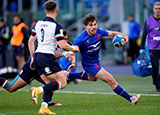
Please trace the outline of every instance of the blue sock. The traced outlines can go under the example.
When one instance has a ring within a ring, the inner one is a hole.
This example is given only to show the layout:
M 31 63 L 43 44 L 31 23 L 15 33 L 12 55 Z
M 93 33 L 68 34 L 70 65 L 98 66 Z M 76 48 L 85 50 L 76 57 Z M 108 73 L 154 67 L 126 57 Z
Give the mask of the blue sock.
M 4 86 L 9 87 L 13 85 L 14 85 L 19 78 L 21 76 L 17 75 L 17 77 L 10 83 L 6 82 L 8 83 Z
M 1 87 L 5 87 L 8 82 L 9 81 L 5 79 L 0 77 L 0 85 Z
M 129 101 L 131 102 L 130 98 L 133 97 L 129 95 L 121 86 L 117 85 L 117 86 L 113 91 L 117 94 L 123 97 Z
M 84 71 L 82 72 L 71 73 L 68 75 L 68 79 L 73 80 L 73 79 L 77 79 L 88 80 L 88 74 Z

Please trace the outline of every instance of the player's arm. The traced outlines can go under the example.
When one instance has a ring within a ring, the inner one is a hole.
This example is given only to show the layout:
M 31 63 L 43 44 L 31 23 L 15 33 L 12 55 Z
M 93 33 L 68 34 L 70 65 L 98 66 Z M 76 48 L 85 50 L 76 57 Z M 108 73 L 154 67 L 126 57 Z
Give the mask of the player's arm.
M 59 57 L 65 56 L 66 59 L 70 61 L 71 61 L 72 64 L 72 60 L 75 58 L 73 58 L 74 54 L 73 56 L 74 53 L 70 51 L 62 51 L 64 52 L 60 51 L 57 51 L 55 57 L 57 58 L 61 58 Z
M 62 25 L 57 24 L 56 31 L 55 32 L 55 36 L 58 42 L 58 45 L 61 49 L 74 52 L 78 52 L 79 50 L 80 49 L 76 46 L 70 46 L 64 39 L 63 34 L 63 30 L 61 26 Z
M 35 48 L 34 43 L 36 39 L 37 38 L 31 35 L 28 42 L 28 45 L 31 58 L 30 68 L 33 70 L 34 69 L 33 64 L 33 60 L 34 50 Z
M 58 44 L 61 49 L 74 52 L 78 52 L 79 51 L 79 47 L 77 46 L 72 46 L 74 45 L 70 46 L 65 40 L 61 40 L 57 42 L 59 43 Z
M 35 37 L 31 35 L 28 41 L 28 45 L 31 58 L 32 56 L 33 58 L 34 53 L 34 49 L 35 49 L 34 43 L 36 39 Z
M 119 35 L 123 36 L 123 37 L 125 40 L 124 45 L 123 43 L 123 47 L 128 41 L 128 36 L 122 33 L 114 31 L 108 31 L 108 36 L 114 37 L 115 35 Z
M 72 56 L 72 60 L 70 60 L 71 64 L 68 68 L 67 71 L 67 72 L 71 72 L 71 70 L 75 68 L 76 63 L 74 62 L 76 62 L 75 53 L 73 53 Z

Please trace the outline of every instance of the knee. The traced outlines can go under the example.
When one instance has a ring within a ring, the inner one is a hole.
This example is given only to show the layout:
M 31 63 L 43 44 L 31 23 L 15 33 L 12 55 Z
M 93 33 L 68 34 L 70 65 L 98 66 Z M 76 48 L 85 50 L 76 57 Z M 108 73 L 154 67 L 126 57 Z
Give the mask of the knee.
M 65 88 L 67 85 L 67 81 L 66 80 L 62 82 L 61 83 L 61 89 Z
M 97 81 L 97 78 L 95 77 L 88 77 L 88 80 L 91 81 Z

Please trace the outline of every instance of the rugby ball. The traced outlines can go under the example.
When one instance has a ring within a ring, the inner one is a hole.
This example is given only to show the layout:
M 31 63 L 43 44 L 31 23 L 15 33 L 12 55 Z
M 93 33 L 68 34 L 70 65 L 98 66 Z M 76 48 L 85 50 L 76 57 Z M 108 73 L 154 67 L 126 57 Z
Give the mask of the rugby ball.
M 112 44 L 116 47 L 122 47 L 124 42 L 125 42 L 125 39 L 120 35 L 115 35 L 112 41 Z

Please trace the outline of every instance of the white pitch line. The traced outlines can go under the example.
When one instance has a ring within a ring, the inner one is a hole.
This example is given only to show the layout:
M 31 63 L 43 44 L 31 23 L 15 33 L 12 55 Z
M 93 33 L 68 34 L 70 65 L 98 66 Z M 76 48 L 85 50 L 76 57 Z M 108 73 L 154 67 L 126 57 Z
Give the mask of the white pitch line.
M 56 93 L 67 93 L 80 94 L 99 94 L 112 95 L 117 95 L 115 93 L 105 92 L 94 92 L 80 91 L 56 91 Z M 143 94 L 142 92 L 142 96 L 160 96 L 160 94 Z M 21 89 L 18 91 L 30 91 L 26 89 L 25 89 Z M 128 94 L 134 95 L 138 94 L 136 93 L 130 93 Z M 3 90 L 1 87 L 0 90 Z

